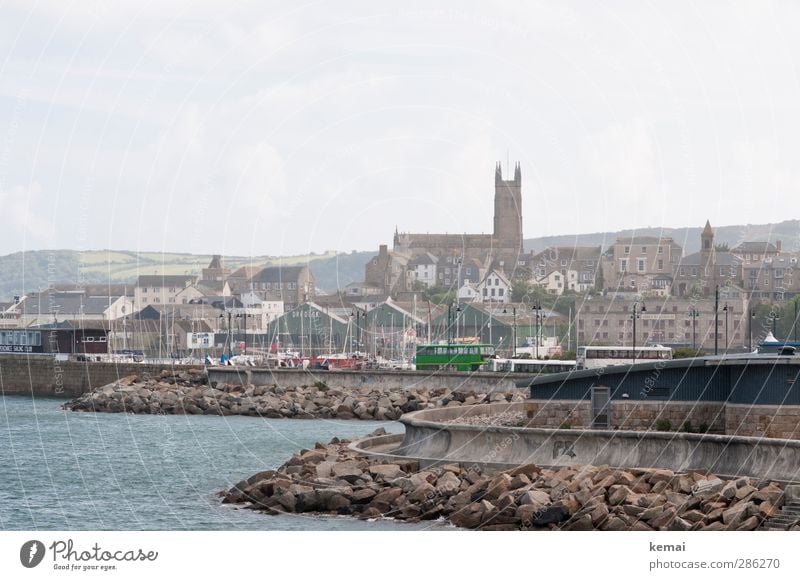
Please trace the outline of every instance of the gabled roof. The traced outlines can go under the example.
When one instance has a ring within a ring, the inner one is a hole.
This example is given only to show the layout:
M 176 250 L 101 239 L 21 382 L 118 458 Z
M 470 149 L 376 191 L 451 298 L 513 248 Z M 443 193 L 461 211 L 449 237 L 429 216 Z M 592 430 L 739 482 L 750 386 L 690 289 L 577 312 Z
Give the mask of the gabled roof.
M 511 283 L 502 270 L 494 269 L 496 268 L 492 268 L 487 271 L 482 279 L 479 283 L 482 284 L 493 274 L 494 274 L 505 284 L 510 287 Z
M 713 265 L 716 266 L 736 266 L 740 265 L 742 261 L 740 257 L 730 252 L 725 251 L 723 252 L 714 252 Z M 682 257 L 674 266 L 701 266 L 705 267 L 706 263 L 703 254 L 698 252 Z
M 427 253 L 420 254 L 413 257 L 408 263 L 409 266 L 426 265 L 434 265 L 438 263 L 438 259 L 432 253 L 426 252 Z
M 744 253 L 751 254 L 758 254 L 777 253 L 777 248 L 772 242 L 754 241 L 747 241 L 741 243 L 730 251 L 740 254 Z
M 287 282 L 297 282 L 304 271 L 308 270 L 307 266 L 269 266 L 262 269 L 252 278 L 253 282 L 260 283 Z
M 140 275 L 137 282 L 138 286 L 153 287 L 183 287 L 196 282 L 198 276 L 190 275 Z

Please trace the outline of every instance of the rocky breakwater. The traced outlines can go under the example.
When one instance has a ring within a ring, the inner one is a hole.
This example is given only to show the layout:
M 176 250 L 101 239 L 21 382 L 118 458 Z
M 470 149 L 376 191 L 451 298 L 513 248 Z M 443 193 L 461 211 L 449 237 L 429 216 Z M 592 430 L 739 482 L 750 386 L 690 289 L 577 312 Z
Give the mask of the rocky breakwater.
M 491 474 L 453 464 L 420 470 L 416 460 L 381 461 L 358 455 L 348 448 L 348 441 L 335 440 L 299 452 L 277 470 L 263 471 L 220 493 L 223 503 L 238 504 L 270 514 L 304 513 L 350 515 L 363 519 L 390 518 L 406 521 L 445 520 L 461 528 L 489 530 L 756 530 L 764 521 L 779 512 L 784 500 L 784 487 L 774 482 L 756 482 L 748 478 L 722 480 L 709 473 L 696 472 L 677 474 L 667 470 L 640 469 L 616 470 L 602 465 L 551 469 L 526 464 L 511 470 Z
M 404 413 L 423 409 L 481 404 L 493 402 L 515 402 L 524 400 L 524 392 L 487 394 L 439 389 L 434 390 L 414 389 L 379 390 L 368 387 L 353 389 L 330 388 L 322 382 L 303 387 L 259 386 L 246 386 L 239 384 L 209 384 L 203 371 L 194 370 L 180 373 L 163 372 L 159 377 L 132 376 L 93 390 L 64 405 L 65 409 L 76 411 L 166 414 L 248 415 L 270 418 L 396 420 Z

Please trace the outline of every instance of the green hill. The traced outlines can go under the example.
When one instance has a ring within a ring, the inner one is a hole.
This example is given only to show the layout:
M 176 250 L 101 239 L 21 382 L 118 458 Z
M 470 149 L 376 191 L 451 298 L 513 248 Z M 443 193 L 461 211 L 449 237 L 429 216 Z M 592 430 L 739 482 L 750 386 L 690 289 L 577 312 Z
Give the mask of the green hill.
M 29 292 L 46 288 L 53 284 L 104 284 L 133 283 L 140 274 L 198 274 L 211 261 L 211 256 L 185 253 L 139 253 L 127 251 L 111 251 L 41 250 L 15 253 L 0 257 L 0 297 L 6 299 Z M 373 256 L 375 252 L 354 252 L 347 254 L 329 253 L 281 257 L 265 256 L 223 256 L 224 264 L 232 270 L 244 265 L 254 266 L 308 264 L 316 279 L 319 288 L 327 292 L 334 292 L 352 282 L 363 278 L 364 264 Z
M 15 295 L 46 288 L 55 283 L 81 284 L 100 283 L 133 283 L 139 274 L 198 274 L 209 262 L 212 256 L 184 253 L 135 252 L 119 250 L 85 251 L 61 250 L 42 250 L 15 253 L 0 257 L 0 298 L 9 299 Z M 308 264 L 315 277 L 318 288 L 329 293 L 342 289 L 352 282 L 363 280 L 364 266 L 376 253 L 355 251 L 348 253 L 329 252 L 299 256 L 223 256 L 225 265 L 233 269 L 243 265 Z M 701 227 L 681 228 L 646 228 L 587 234 L 551 236 L 525 239 L 525 249 L 539 251 L 548 246 L 597 245 L 607 247 L 618 237 L 628 237 L 634 234 L 645 236 L 670 236 L 682 245 L 686 254 L 698 251 Z M 782 241 L 784 249 L 796 251 L 800 233 L 800 220 L 788 220 L 776 224 L 720 226 L 715 228 L 715 244 L 727 244 L 731 249 L 743 241 Z

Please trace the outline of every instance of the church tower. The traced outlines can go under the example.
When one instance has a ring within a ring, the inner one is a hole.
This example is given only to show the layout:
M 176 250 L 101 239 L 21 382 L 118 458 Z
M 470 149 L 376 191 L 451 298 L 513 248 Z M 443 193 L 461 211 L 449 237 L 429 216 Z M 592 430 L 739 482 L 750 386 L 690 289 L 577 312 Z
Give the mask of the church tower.
M 707 269 L 714 266 L 714 233 L 709 221 L 707 220 L 704 228 L 701 233 L 701 248 L 700 250 L 702 266 Z
M 519 254 L 522 250 L 523 233 L 522 226 L 521 169 L 518 161 L 515 166 L 513 180 L 503 180 L 501 163 L 496 164 L 495 183 L 494 223 L 493 240 L 495 247 L 512 250 L 515 254 Z

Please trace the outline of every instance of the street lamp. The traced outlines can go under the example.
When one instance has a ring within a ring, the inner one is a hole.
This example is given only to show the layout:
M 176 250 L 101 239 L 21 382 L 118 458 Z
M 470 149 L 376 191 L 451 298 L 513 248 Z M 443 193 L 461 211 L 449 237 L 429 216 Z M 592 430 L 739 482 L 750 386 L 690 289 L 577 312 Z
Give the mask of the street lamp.
M 242 319 L 244 328 L 244 343 L 243 354 L 246 355 L 247 353 L 247 320 L 248 316 L 252 316 L 247 313 L 248 312 L 244 312 L 237 315 L 237 319 Z
M 638 302 L 634 302 L 631 315 L 632 322 L 633 338 L 633 363 L 637 362 L 636 361 L 636 322 L 637 318 L 640 318 L 642 313 L 646 312 L 646 307 L 643 303 L 640 306 Z
M 732 310 L 732 306 L 731 308 L 726 302 L 722 310 L 725 314 L 725 352 L 727 353 L 729 346 L 729 335 L 728 330 L 729 318 L 729 314 Z
M 780 317 L 775 310 L 771 310 L 768 316 L 768 317 L 772 322 L 772 333 L 776 340 L 777 340 L 777 338 L 776 321 L 780 319 Z
M 513 340 L 513 354 L 512 358 L 516 359 L 517 338 L 516 321 L 516 307 L 514 306 L 512 307 L 513 317 L 512 336 Z M 507 314 L 507 310 L 505 307 L 502 313 Z
M 696 320 L 700 313 L 695 307 L 691 307 L 687 315 L 692 319 L 692 348 L 695 352 L 695 356 L 697 354 L 696 339 Z
M 753 349 L 752 340 L 752 329 L 753 321 L 756 317 L 756 313 L 754 309 L 750 309 L 749 313 L 748 328 L 748 350 L 752 353 Z
M 534 314 L 536 332 L 535 330 L 535 358 L 538 359 L 539 355 L 540 328 L 544 321 L 545 316 L 543 309 L 539 300 L 536 300 L 531 307 Z
M 230 358 L 232 355 L 232 338 L 231 329 L 232 311 L 227 311 L 219 315 L 219 319 L 224 322 L 226 316 L 227 314 L 227 325 L 228 335 L 227 339 L 228 347 L 228 357 Z M 223 355 L 224 353 L 224 347 L 223 349 Z
M 453 340 L 452 331 L 453 321 L 454 317 L 457 325 L 458 319 L 458 315 L 462 310 L 459 304 L 456 304 L 455 310 L 453 310 L 453 303 L 449 303 L 448 306 L 447 327 L 448 339 L 448 344 L 452 344 Z M 458 338 L 458 328 L 455 336 Z

